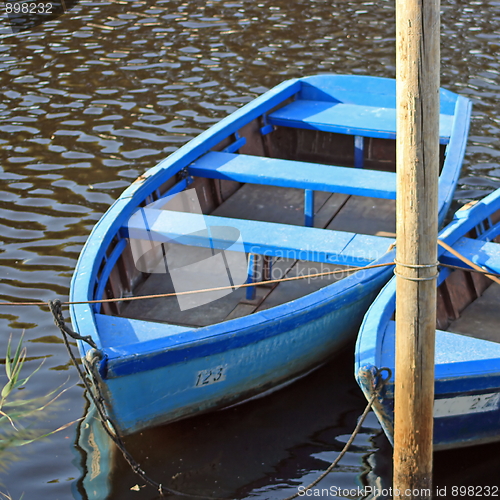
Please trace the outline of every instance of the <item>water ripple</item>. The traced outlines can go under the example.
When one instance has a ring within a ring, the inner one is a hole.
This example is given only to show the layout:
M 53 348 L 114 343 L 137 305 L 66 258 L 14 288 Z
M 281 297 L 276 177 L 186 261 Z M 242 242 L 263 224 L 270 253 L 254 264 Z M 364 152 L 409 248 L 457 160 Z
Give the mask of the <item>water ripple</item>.
M 75 261 L 93 225 L 130 181 L 216 121 L 286 78 L 325 72 L 365 74 L 395 77 L 395 37 L 394 2 L 388 0 L 355 2 L 311 0 L 261 2 L 221 0 L 194 1 L 168 0 L 137 1 L 133 0 L 94 1 L 80 0 L 68 14 L 23 33 L 1 31 L 0 64 L 4 86 L 0 93 L 0 176 L 0 295 L 4 300 L 66 298 Z M 456 200 L 464 201 L 484 196 L 500 184 L 500 119 L 498 113 L 500 98 L 500 12 L 498 0 L 442 0 L 442 86 L 473 99 L 474 111 L 470 138 Z M 0 326 L 5 334 L 0 348 L 4 353 L 7 334 L 25 328 L 31 357 L 48 357 L 32 390 L 42 392 L 54 389 L 67 379 L 67 356 L 61 346 L 47 341 L 54 332 L 51 319 L 43 307 L 25 311 L 15 307 L 0 311 Z M 40 473 L 43 454 L 23 455 L 8 478 L 9 491 L 18 499 L 25 490 L 40 498 L 70 498 L 70 477 L 75 477 L 72 452 L 61 433 L 40 447 L 54 458 L 53 473 Z M 46 422 L 54 428 L 82 415 L 81 387 L 75 387 L 66 394 L 72 404 Z M 350 457 L 342 478 L 350 484 L 364 467 L 361 457 L 369 445 L 364 440 Z M 270 490 L 280 497 L 279 481 L 266 478 L 253 483 L 255 496 L 265 498 Z M 328 456 L 319 451 L 312 467 L 296 475 L 305 479 Z M 37 366 L 31 360 L 27 369 Z

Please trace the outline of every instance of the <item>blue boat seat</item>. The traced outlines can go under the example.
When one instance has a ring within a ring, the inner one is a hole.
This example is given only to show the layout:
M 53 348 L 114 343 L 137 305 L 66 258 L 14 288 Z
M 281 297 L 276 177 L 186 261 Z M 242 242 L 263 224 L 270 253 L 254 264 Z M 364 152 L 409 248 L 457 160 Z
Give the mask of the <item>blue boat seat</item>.
M 247 183 L 314 190 L 389 199 L 396 199 L 396 173 L 371 170 L 356 171 L 352 168 L 256 156 L 218 152 L 209 152 L 191 164 L 188 168 L 189 175 L 217 179 L 227 179 Z
M 150 321 L 144 321 L 124 317 L 114 316 L 97 313 L 95 317 L 96 324 L 99 330 L 102 347 L 115 348 L 140 342 L 145 342 L 157 339 L 162 339 L 166 337 L 174 337 L 178 343 L 182 342 L 185 333 L 192 331 L 192 327 L 179 326 L 174 324 L 158 323 Z
M 142 208 L 133 215 L 124 229 L 125 236 L 131 238 L 164 243 L 173 242 L 185 245 L 245 252 L 270 256 L 352 266 L 364 266 L 383 256 L 395 240 L 392 238 L 282 224 L 170 211 L 151 208 Z
M 466 237 L 462 237 L 457 242 L 453 244 L 453 248 L 462 255 L 466 257 L 477 265 L 484 266 L 492 271 L 500 272 L 500 245 L 497 243 L 493 243 L 485 241 L 472 239 Z M 468 267 L 461 260 L 448 252 L 444 252 L 438 259 L 445 264 L 453 265 L 463 267 Z
M 371 106 L 347 103 L 298 99 L 267 115 L 267 122 L 272 125 L 339 133 L 357 136 L 391 139 L 396 139 L 396 112 L 395 108 L 380 107 L 375 105 Z M 440 144 L 447 144 L 450 139 L 454 116 L 447 114 L 440 114 Z
M 500 344 L 487 340 L 443 330 L 436 329 L 435 338 L 435 353 L 436 387 L 447 382 L 442 380 L 438 381 L 438 378 L 448 378 L 450 371 L 450 364 L 468 363 L 467 369 L 470 370 L 474 369 L 480 372 L 485 369 L 484 365 L 485 361 L 498 359 L 500 355 Z M 395 320 L 390 320 L 387 325 L 383 338 L 381 350 L 381 366 L 395 367 L 395 346 L 396 324 Z M 465 372 L 465 365 L 463 369 Z

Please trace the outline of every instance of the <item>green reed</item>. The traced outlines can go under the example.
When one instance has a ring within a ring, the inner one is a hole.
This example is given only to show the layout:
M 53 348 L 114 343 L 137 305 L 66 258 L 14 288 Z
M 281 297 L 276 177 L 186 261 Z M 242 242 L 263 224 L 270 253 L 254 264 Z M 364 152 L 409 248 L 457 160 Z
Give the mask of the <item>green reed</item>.
M 29 381 L 42 367 L 44 361 L 32 372 L 27 376 L 21 376 L 27 355 L 27 350 L 23 343 L 24 332 L 14 352 L 12 344 L 12 337 L 9 338 L 5 360 L 5 373 L 7 381 L 0 392 L 0 471 L 6 469 L 8 463 L 14 459 L 16 449 L 47 437 L 70 426 L 75 422 L 68 423 L 50 432 L 43 431 L 35 427 L 36 421 L 46 416 L 48 410 L 67 389 L 58 388 L 41 397 L 31 398 L 23 397 L 23 390 Z

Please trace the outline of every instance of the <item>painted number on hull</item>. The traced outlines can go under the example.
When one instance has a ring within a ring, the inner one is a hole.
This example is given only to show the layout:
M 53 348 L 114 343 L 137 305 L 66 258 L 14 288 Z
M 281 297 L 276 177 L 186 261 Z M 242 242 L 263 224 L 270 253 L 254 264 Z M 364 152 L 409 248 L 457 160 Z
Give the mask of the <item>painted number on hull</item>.
M 221 366 L 213 369 L 203 370 L 198 372 L 195 386 L 198 387 L 209 385 L 214 383 L 219 382 L 225 379 L 225 367 Z
M 460 396 L 453 398 L 439 399 L 435 401 L 434 408 L 434 417 L 443 417 L 465 415 L 475 413 L 479 413 L 497 410 L 500 405 L 500 393 L 490 393 L 486 394 L 469 396 Z

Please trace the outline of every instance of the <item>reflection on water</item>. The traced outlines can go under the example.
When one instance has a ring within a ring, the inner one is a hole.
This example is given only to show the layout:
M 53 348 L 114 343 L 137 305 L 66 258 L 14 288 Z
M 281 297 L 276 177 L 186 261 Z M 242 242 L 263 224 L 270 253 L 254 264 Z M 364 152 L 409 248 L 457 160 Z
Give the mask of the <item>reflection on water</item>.
M 336 0 L 191 0 L 101 0 L 77 2 L 67 14 L 27 31 L 12 33 L 6 19 L 1 20 L 0 70 L 3 85 L 0 91 L 0 300 L 67 298 L 69 282 L 78 253 L 94 223 L 132 179 L 230 112 L 286 78 L 325 72 L 395 76 L 394 1 Z M 500 119 L 498 115 L 500 92 L 500 5 L 497 0 L 442 0 L 442 85 L 474 100 L 473 124 L 456 203 L 482 196 L 500 185 Z M 277 435 L 278 445 L 262 448 L 266 466 L 236 477 L 222 431 L 216 443 L 205 437 L 209 433 L 186 428 L 213 429 L 223 424 L 240 436 L 264 433 L 264 425 L 247 416 L 269 411 L 264 403 L 252 410 L 237 409 L 162 430 L 147 442 L 165 440 L 171 450 L 167 461 L 160 456 L 152 471 L 173 475 L 179 489 L 200 488 L 217 479 L 207 472 L 220 454 L 228 473 L 216 468 L 219 492 L 264 498 L 283 498 L 295 482 L 307 481 L 331 459 L 335 445 L 322 452 L 307 437 L 289 444 Z M 17 336 L 25 329 L 29 357 L 47 359 L 38 375 L 29 382 L 33 394 L 44 394 L 67 382 L 69 389 L 56 415 L 51 415 L 43 426 L 52 429 L 82 416 L 86 400 L 63 346 L 54 340 L 55 330 L 49 312 L 42 308 L 0 308 L 1 354 L 5 349 L 9 332 Z M 69 498 L 81 488 L 80 453 L 74 451 L 76 431 L 74 427 L 20 451 L 20 458 L 1 479 L 13 498 Z M 326 482 L 353 486 L 386 459 L 387 449 L 370 456 L 371 443 Z M 352 400 L 312 425 L 329 430 L 327 447 L 351 431 L 349 424 L 340 429 L 334 420 L 336 412 L 351 412 L 350 425 L 360 411 L 362 399 Z M 114 466 L 114 498 L 139 497 L 143 494 L 128 490 L 115 478 L 123 474 L 132 481 L 119 459 Z M 258 456 L 250 439 L 241 455 Z M 140 443 L 132 443 L 141 457 L 145 455 Z M 233 428 L 232 414 L 243 422 Z M 36 366 L 30 360 L 26 367 L 27 373 Z M 368 430 L 365 439 L 377 433 Z
M 270 396 L 225 410 L 185 420 L 128 437 L 126 443 L 128 449 L 152 479 L 179 492 L 223 498 L 284 498 L 296 492 L 299 485 L 309 483 L 334 460 L 346 443 L 366 403 L 357 388 L 351 374 L 352 367 L 350 351 L 337 360 L 291 386 Z M 112 498 L 127 499 L 138 498 L 134 486 L 143 484 L 119 455 L 107 453 L 114 447 L 102 446 L 106 441 L 93 411 L 89 413 L 86 421 L 81 427 L 82 455 L 87 464 L 86 472 L 78 483 L 83 498 L 100 499 L 103 491 L 111 491 Z M 341 461 L 341 466 L 322 482 L 323 487 L 362 487 L 375 482 L 371 468 L 365 463 L 375 450 L 371 438 L 379 429 L 374 417 L 366 421 L 348 452 Z M 144 487 L 144 498 L 156 498 L 157 494 L 152 487 Z M 93 437 L 90 442 L 101 442 L 98 452 L 94 447 L 89 453 L 89 431 Z M 103 489 L 103 478 L 109 479 Z

